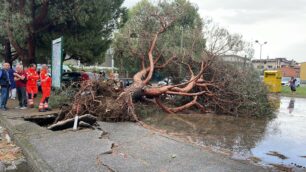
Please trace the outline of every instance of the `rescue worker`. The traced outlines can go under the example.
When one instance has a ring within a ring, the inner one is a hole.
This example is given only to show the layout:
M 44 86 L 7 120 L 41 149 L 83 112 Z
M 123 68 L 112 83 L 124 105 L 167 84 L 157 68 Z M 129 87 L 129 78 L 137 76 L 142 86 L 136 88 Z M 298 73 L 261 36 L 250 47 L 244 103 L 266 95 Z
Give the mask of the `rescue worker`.
M 39 78 L 39 74 L 38 76 L 36 69 L 36 65 L 35 64 L 31 64 L 26 73 L 27 79 L 26 89 L 28 96 L 28 104 L 29 108 L 34 108 L 34 97 L 35 99 L 37 92 L 38 94 L 38 89 L 37 82 Z
M 51 110 L 48 105 L 48 100 L 50 96 L 51 92 L 51 86 L 52 80 L 48 73 L 48 66 L 45 64 L 43 64 L 40 73 L 40 77 L 42 92 L 42 97 L 40 101 L 39 108 L 39 112 L 44 112 L 48 110 Z

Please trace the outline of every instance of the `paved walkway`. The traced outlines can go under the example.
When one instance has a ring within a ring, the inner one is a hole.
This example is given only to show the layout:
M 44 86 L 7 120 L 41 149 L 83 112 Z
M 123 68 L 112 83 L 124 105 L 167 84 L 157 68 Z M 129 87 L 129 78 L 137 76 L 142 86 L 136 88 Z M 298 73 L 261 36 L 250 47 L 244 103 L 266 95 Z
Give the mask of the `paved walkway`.
M 245 171 L 251 172 L 268 171 L 260 167 L 256 166 L 243 161 L 237 161 L 225 156 L 203 150 L 201 148 L 166 137 L 139 126 L 133 123 L 109 123 L 99 122 L 101 128 L 108 133 L 101 137 L 102 131 L 98 130 L 83 130 L 75 132 L 70 130 L 55 132 L 50 131 L 33 123 L 25 121 L 20 117 L 26 114 L 22 113 L 16 114 L 16 111 L 9 111 L 5 112 L 0 112 L 0 123 L 7 128 L 16 141 L 23 150 L 28 160 L 28 164 L 36 171 L 75 172 L 98 172 L 102 171 L 137 172 L 181 172 L 191 171 L 195 172 L 200 171 L 210 172 L 234 171 L 232 172 Z

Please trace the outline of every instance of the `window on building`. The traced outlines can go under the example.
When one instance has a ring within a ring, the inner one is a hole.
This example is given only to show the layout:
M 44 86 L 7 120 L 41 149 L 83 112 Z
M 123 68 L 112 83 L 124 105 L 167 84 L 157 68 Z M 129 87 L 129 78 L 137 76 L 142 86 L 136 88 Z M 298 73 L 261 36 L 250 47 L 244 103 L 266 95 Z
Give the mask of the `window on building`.
M 258 65 L 257 68 L 260 69 L 264 69 L 264 66 L 262 65 Z
M 269 64 L 267 68 L 270 69 L 272 69 L 274 67 L 270 65 Z

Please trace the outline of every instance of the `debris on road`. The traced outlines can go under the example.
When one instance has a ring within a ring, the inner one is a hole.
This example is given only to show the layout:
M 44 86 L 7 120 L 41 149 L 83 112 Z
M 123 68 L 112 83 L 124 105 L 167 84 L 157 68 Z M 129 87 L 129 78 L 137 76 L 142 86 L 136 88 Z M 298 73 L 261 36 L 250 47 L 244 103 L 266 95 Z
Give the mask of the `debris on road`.
M 7 130 L 0 126 L 0 172 L 4 171 L 8 171 L 12 172 L 20 170 L 21 171 L 27 171 L 26 161 L 21 149 L 12 142 L 11 138 L 8 133 Z
M 68 128 L 72 128 L 74 123 L 74 118 L 70 118 L 70 119 L 63 120 L 49 126 L 48 129 L 53 131 L 66 129 Z M 81 127 L 85 127 L 87 128 L 91 127 L 96 123 L 97 119 L 95 116 L 89 114 L 84 114 L 86 115 L 79 116 L 78 121 L 78 122 Z

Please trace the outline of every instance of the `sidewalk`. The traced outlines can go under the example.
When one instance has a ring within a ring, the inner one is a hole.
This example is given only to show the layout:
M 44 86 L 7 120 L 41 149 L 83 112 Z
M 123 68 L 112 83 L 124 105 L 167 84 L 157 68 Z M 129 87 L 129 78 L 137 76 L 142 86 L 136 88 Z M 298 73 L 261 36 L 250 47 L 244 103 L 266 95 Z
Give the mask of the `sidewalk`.
M 163 136 L 157 133 L 139 126 L 134 123 L 111 123 L 99 122 L 100 126 L 107 134 L 101 136 L 102 131 L 98 130 L 81 130 L 76 132 L 69 130 L 54 132 L 48 130 L 33 123 L 25 121 L 22 118 L 26 111 L 9 110 L 5 112 L 0 111 L 0 123 L 9 130 L 11 135 L 22 149 L 28 161 L 29 166 L 35 171 L 42 171 L 46 172 L 50 171 L 61 172 L 102 172 L 106 171 L 133 172 L 180 172 L 191 171 L 195 172 L 200 171 L 210 172 L 231 171 L 235 172 L 240 171 L 269 171 L 262 168 L 243 161 L 232 160 L 228 157 L 203 150 L 201 148 L 169 138 Z

